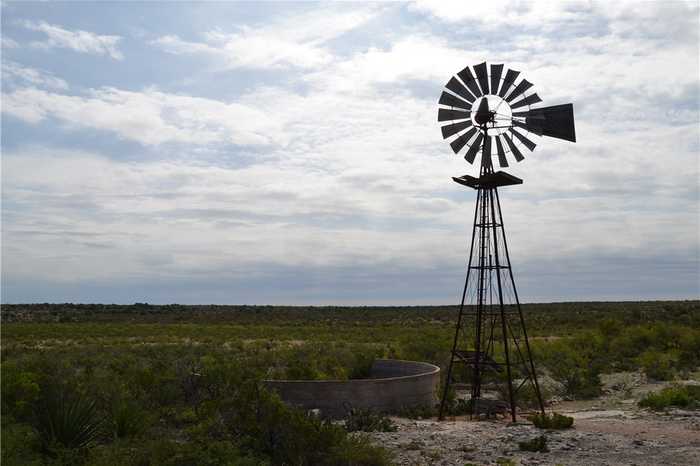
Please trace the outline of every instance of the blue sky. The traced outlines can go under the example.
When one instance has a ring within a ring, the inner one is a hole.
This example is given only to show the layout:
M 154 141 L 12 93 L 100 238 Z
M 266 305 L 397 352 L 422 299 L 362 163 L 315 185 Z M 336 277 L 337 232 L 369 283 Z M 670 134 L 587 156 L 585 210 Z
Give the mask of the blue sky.
M 682 299 L 700 297 L 699 109 L 698 2 L 471 2 L 422 1 L 411 3 L 2 2 L 2 302 L 102 302 L 298 304 L 440 304 L 457 302 L 464 275 L 475 193 L 451 182 L 451 176 L 477 172 L 441 140 L 435 105 L 446 81 L 464 66 L 488 60 L 521 71 L 548 105 L 574 102 L 578 143 L 538 138 L 538 148 L 508 170 L 526 181 L 520 186 L 502 189 L 501 197 L 516 280 L 522 301 Z

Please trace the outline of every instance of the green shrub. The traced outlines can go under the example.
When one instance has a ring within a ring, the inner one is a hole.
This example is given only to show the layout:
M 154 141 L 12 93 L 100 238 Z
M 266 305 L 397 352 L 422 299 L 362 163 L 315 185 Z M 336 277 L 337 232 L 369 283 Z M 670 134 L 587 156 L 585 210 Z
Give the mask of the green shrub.
M 363 351 L 358 351 L 354 358 L 353 364 L 349 372 L 348 377 L 350 379 L 358 379 L 369 378 L 371 375 L 371 369 L 374 362 L 378 355 L 376 351 L 371 352 Z
M 329 426 L 250 388 L 255 380 L 287 377 L 287 367 L 306 378 L 365 378 L 376 356 L 445 363 L 452 343 L 456 308 L 331 308 L 180 306 L 39 305 L 3 307 L 2 343 L 2 464 L 74 464 L 139 466 L 161 464 L 179 465 L 248 464 L 387 464 L 386 451 L 372 446 L 360 432 L 348 434 L 342 425 Z M 700 301 L 667 303 L 578 303 L 524 306 L 531 336 L 558 336 L 548 341 L 538 338 L 531 341 L 538 370 L 556 377 L 566 397 L 583 398 L 598 394 L 600 372 L 643 369 L 653 373 L 655 361 L 644 352 L 656 353 L 660 368 L 677 374 L 696 369 L 700 360 Z M 68 449 L 57 442 L 49 457 L 43 450 L 34 418 L 43 397 L 41 388 L 69 379 L 73 396 L 96 401 L 97 418 L 103 416 L 105 435 L 90 448 Z M 447 413 L 467 414 L 469 402 L 456 400 L 452 391 Z M 520 407 L 533 406 L 534 399 L 526 384 L 515 396 Z M 457 382 L 468 382 L 469 371 L 458 364 L 451 375 Z M 691 394 L 658 404 L 694 406 Z M 405 413 L 413 418 L 430 416 L 428 408 Z M 139 411 L 146 417 L 139 433 Z
M 496 464 L 499 466 L 517 466 L 517 464 L 514 459 L 508 458 L 500 458 L 496 459 Z
M 700 329 L 689 325 L 684 326 L 662 322 L 655 322 L 647 324 L 627 326 L 609 341 L 607 354 L 610 368 L 614 370 L 635 370 L 641 367 L 651 379 L 667 380 L 672 378 L 678 370 L 691 370 L 695 368 L 700 357 Z
M 31 414 L 31 407 L 39 397 L 40 393 L 40 377 L 35 373 L 24 369 L 16 363 L 12 362 L 4 362 L 0 365 L 1 379 L 2 407 L 3 415 L 11 414 L 17 418 L 25 420 L 29 418 Z
M 316 360 L 309 357 L 301 357 L 293 359 L 288 363 L 285 373 L 285 378 L 291 380 L 318 380 L 323 379 L 323 374 L 317 367 Z
M 109 416 L 110 426 L 115 437 L 121 438 L 137 436 L 146 430 L 148 424 L 147 417 L 143 408 L 132 401 L 122 400 L 114 400 L 110 407 Z
M 522 451 L 537 452 L 548 452 L 549 450 L 547 446 L 547 438 L 543 435 L 542 435 L 526 441 L 518 442 L 519 449 Z
M 355 435 L 353 436 L 347 436 L 343 443 L 338 448 L 338 452 L 335 458 L 338 463 L 333 463 L 333 457 L 327 462 L 317 464 L 326 464 L 329 466 L 336 464 L 340 466 L 389 466 L 394 464 L 390 455 L 387 450 L 372 445 L 371 441 L 368 437 L 361 435 Z
M 471 413 L 471 400 L 466 400 L 462 398 L 457 398 L 457 394 L 452 386 L 450 386 L 447 392 L 445 402 L 445 410 L 444 414 L 452 416 L 458 416 L 467 414 Z M 442 394 L 442 387 L 441 389 L 440 389 Z
M 655 380 L 670 380 L 674 377 L 678 359 L 675 355 L 669 352 L 661 352 L 653 350 L 647 350 L 638 357 L 639 366 L 643 369 L 648 378 Z
M 49 452 L 62 448 L 72 450 L 86 448 L 92 445 L 101 434 L 104 421 L 98 414 L 95 401 L 61 386 L 54 386 L 45 388 L 38 403 L 34 422 L 34 426 L 38 434 L 43 450 Z
M 445 406 L 445 414 L 451 416 L 460 416 L 472 413 L 471 404 L 471 400 L 467 400 L 462 398 L 459 398 L 451 401 L 447 400 Z
M 516 406 L 523 409 L 540 409 L 539 401 L 534 383 L 529 382 L 522 386 L 515 395 Z M 546 386 L 539 384 L 540 395 L 543 403 L 546 404 L 552 397 L 552 391 Z M 502 400 L 508 400 L 506 391 L 502 395 Z
M 254 383 L 247 383 L 239 388 L 232 398 L 226 400 L 220 411 L 224 424 L 234 441 L 240 443 L 242 450 L 268 456 L 273 464 L 305 465 L 310 464 L 322 466 L 339 465 L 378 466 L 390 464 L 387 452 L 381 448 L 373 446 L 366 437 L 351 437 L 343 427 L 296 409 L 285 406 L 276 394 L 263 390 Z
M 514 381 L 513 387 L 515 391 L 514 396 L 515 402 L 517 407 L 526 410 L 532 410 L 541 408 L 533 380 L 530 380 L 523 384 Z M 498 393 L 498 399 L 506 402 L 510 405 L 510 400 L 509 389 L 507 381 L 507 374 L 504 370 L 499 376 L 495 385 Z M 550 388 L 540 383 L 539 386 L 540 394 L 543 404 L 546 404 L 548 400 L 552 398 L 552 392 Z M 529 374 L 522 374 L 521 377 L 529 377 Z
M 612 318 L 606 318 L 599 322 L 598 326 L 598 330 L 603 336 L 606 340 L 610 340 L 618 336 L 622 332 L 624 328 L 624 324 L 619 320 Z
M 263 466 L 270 463 L 260 458 L 245 454 L 234 444 L 230 441 L 210 440 L 204 442 L 196 441 L 173 441 L 165 439 L 141 440 L 137 442 L 117 442 L 97 446 L 91 450 L 87 463 L 91 466 L 142 466 L 147 465 L 170 466 L 218 466 L 222 465 L 239 466 Z
M 665 388 L 659 392 L 647 394 L 638 404 L 641 407 L 648 408 L 654 410 L 662 410 L 669 407 L 696 408 L 700 407 L 700 386 L 692 385 L 678 385 Z
M 400 410 L 399 416 L 410 419 L 428 419 L 437 416 L 438 408 L 433 406 L 425 405 L 418 405 L 420 406 L 405 407 Z
M 285 367 L 280 372 L 279 367 L 275 378 L 309 380 L 343 380 L 365 378 L 371 376 L 371 368 L 375 358 L 383 356 L 383 349 L 376 345 L 353 345 L 342 342 L 331 344 L 314 342 L 303 344 L 289 348 L 284 348 L 278 356 L 286 361 Z
M 374 411 L 370 409 L 352 409 L 348 417 L 345 422 L 345 427 L 348 432 L 355 432 L 359 431 L 368 432 L 395 432 L 397 429 L 396 425 L 386 415 Z
M 700 360 L 700 329 L 684 328 L 681 334 L 678 342 L 679 348 L 679 355 L 678 360 L 679 368 L 690 370 L 697 368 Z
M 600 367 L 589 352 L 583 350 L 581 341 L 576 345 L 569 341 L 560 340 L 549 344 L 544 348 L 543 362 L 551 377 L 561 385 L 563 396 L 574 399 L 585 399 L 597 397 L 602 392 L 602 383 L 600 377 Z
M 27 424 L 20 424 L 12 422 L 13 420 L 9 419 L 3 414 L 1 434 L 1 455 L 0 464 L 5 465 L 40 466 L 44 464 L 42 457 L 38 452 L 39 446 L 38 438 L 36 432 Z
M 573 424 L 574 420 L 573 417 L 566 416 L 556 413 L 552 413 L 551 415 L 545 414 L 536 414 L 528 417 L 528 419 L 537 427 L 541 429 L 563 429 L 570 428 Z

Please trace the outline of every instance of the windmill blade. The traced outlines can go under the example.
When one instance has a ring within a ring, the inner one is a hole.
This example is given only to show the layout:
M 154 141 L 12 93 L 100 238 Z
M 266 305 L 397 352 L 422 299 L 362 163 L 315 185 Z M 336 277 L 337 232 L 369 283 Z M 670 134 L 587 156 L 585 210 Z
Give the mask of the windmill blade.
M 474 68 L 479 84 L 484 95 L 490 94 L 489 87 L 489 83 L 487 66 L 486 62 L 484 62 L 474 66 Z
M 539 136 L 543 136 L 543 130 L 540 125 L 540 123 L 529 123 L 516 120 L 512 120 L 513 125 L 524 129 L 528 131 L 536 134 Z
M 536 144 L 528 139 L 523 135 L 511 127 L 509 130 L 515 136 L 531 151 L 533 151 L 536 146 Z
M 474 135 L 478 130 L 478 128 L 474 127 L 472 127 L 472 128 L 465 132 L 463 135 L 468 142 Z
M 507 134 L 503 133 L 501 136 L 505 139 L 507 144 L 509 148 L 513 154 L 517 162 L 524 160 L 524 157 L 517 147 L 515 145 L 511 139 L 509 138 Z
M 467 120 L 462 122 L 456 123 L 450 125 L 444 126 L 441 129 L 444 140 L 451 136 L 473 125 L 471 120 Z
M 521 94 L 532 86 L 533 84 L 528 81 L 524 79 L 523 79 L 508 96 L 505 100 L 507 101 L 505 102 L 510 102 L 516 97 Z
M 508 163 L 506 158 L 504 149 L 501 141 L 499 136 L 495 136 L 497 153 L 498 155 L 499 165 L 502 167 L 508 167 Z
M 470 130 L 461 135 L 453 141 L 450 144 L 455 154 L 458 154 L 461 149 L 466 145 L 473 135 L 477 130 L 477 128 L 471 128 Z
M 511 105 L 511 109 L 513 109 L 532 104 L 537 103 L 542 101 L 542 100 L 536 93 L 526 97 L 519 101 Z
M 454 77 L 452 77 L 446 85 L 446 88 L 458 95 L 464 99 L 469 102 L 472 102 L 476 99 L 459 80 Z
M 438 114 L 438 122 L 443 121 L 456 120 L 463 119 L 471 117 L 471 113 L 459 110 L 445 109 L 440 108 Z
M 498 94 L 502 98 L 504 98 L 506 93 L 510 88 L 517 78 L 521 72 L 508 69 L 504 81 Z
M 483 95 L 475 79 L 470 70 L 469 65 L 456 74 L 469 89 L 473 95 L 477 98 Z
M 573 103 L 565 104 L 547 107 L 532 109 L 524 116 L 526 117 L 525 124 L 540 127 L 543 135 L 569 141 L 576 142 L 573 108 Z
M 477 136 L 465 155 L 464 159 L 472 165 L 476 156 L 476 155 L 481 147 L 481 143 L 484 138 L 483 133 L 480 132 Z
M 504 66 L 503 64 L 491 64 L 491 94 L 497 94 L 499 89 L 500 81 L 502 73 Z
M 471 110 L 471 103 L 465 101 L 449 93 L 443 91 L 441 95 L 439 100 L 439 104 L 445 105 L 447 106 L 461 108 L 467 110 Z

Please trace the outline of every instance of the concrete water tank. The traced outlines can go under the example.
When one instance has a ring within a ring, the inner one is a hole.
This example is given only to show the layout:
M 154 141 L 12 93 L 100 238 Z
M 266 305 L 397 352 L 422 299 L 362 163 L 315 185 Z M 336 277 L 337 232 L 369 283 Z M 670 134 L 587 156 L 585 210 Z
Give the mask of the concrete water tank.
M 308 410 L 319 409 L 324 417 L 339 418 L 346 416 L 349 408 L 371 409 L 388 413 L 395 413 L 407 408 L 434 406 L 438 400 L 437 393 L 440 377 L 440 367 L 424 362 L 384 359 L 374 360 L 370 373 L 370 378 L 347 380 L 267 380 L 263 382 L 268 389 L 276 392 L 285 403 Z

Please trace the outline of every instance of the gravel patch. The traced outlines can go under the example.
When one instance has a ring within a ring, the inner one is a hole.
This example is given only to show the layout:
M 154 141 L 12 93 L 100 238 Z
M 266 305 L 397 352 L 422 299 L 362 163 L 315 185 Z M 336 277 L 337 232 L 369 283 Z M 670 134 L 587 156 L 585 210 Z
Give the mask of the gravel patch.
M 592 410 L 567 414 L 575 417 L 574 428 L 558 431 L 543 431 L 526 422 L 510 423 L 505 420 L 470 420 L 464 416 L 439 422 L 435 420 L 410 420 L 402 418 L 392 418 L 399 428 L 397 432 L 370 434 L 375 442 L 391 450 L 398 465 L 495 465 L 509 460 L 518 465 L 608 465 L 613 466 L 700 465 L 700 413 L 680 410 L 659 414 L 638 410 Z M 547 436 L 548 453 L 535 453 L 519 451 L 518 443 L 540 435 Z

